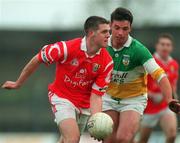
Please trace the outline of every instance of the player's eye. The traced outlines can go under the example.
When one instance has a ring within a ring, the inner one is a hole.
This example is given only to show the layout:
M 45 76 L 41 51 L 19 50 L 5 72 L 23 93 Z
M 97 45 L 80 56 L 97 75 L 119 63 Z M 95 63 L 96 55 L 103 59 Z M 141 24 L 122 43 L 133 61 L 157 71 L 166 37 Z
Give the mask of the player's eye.
M 120 28 L 116 26 L 114 28 L 115 30 L 119 30 Z
M 123 27 L 124 32 L 125 31 L 129 30 L 129 27 Z
M 109 32 L 109 30 L 104 30 L 100 33 L 105 34 Z

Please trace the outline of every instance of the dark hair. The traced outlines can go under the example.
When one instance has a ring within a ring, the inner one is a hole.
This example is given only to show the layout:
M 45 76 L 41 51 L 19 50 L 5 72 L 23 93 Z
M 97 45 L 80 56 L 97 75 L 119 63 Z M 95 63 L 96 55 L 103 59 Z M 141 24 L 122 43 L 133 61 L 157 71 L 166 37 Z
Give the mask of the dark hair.
M 113 20 L 121 21 L 126 20 L 130 22 L 131 25 L 133 21 L 133 16 L 131 12 L 127 9 L 120 7 L 118 8 L 117 8 L 112 12 L 111 17 L 111 22 L 113 22 Z
M 84 24 L 84 29 L 86 36 L 88 34 L 89 30 L 97 30 L 99 25 L 102 24 L 109 24 L 109 21 L 102 17 L 96 16 L 91 16 L 88 18 L 87 19 Z
M 158 43 L 161 38 L 165 38 L 168 39 L 173 43 L 174 43 L 174 39 L 172 35 L 169 33 L 162 33 L 158 36 L 156 44 L 157 43 Z

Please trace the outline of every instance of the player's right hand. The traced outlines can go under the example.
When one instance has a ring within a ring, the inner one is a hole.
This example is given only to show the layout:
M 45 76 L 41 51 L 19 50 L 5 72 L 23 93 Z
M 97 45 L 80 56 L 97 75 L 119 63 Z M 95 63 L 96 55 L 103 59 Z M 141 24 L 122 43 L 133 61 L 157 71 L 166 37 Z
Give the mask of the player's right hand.
M 178 114 L 180 114 L 180 101 L 176 100 L 172 100 L 169 104 L 169 109 L 175 113 Z
M 17 89 L 21 86 L 16 82 L 10 81 L 6 81 L 1 87 L 1 88 L 8 89 Z

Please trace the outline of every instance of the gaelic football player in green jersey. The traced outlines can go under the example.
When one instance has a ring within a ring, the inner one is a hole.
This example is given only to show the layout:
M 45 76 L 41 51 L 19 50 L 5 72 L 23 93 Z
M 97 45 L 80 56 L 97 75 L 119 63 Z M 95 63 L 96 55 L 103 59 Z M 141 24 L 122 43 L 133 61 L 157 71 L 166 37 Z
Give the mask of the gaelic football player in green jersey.
M 150 53 L 146 47 L 137 40 L 130 36 L 131 28 L 133 17 L 130 11 L 124 8 L 116 8 L 111 15 L 111 26 L 112 34 L 109 40 L 109 44 L 107 48 L 108 51 L 112 57 L 114 62 L 114 68 L 112 76 L 112 79 L 106 94 L 103 98 L 103 111 L 111 116 L 114 122 L 114 130 L 111 136 L 103 141 L 106 143 L 130 143 L 138 130 L 140 121 L 147 103 L 147 73 L 149 73 L 159 84 L 164 96 L 168 103 L 173 100 L 172 97 L 172 92 L 170 84 L 163 69 L 159 67 Z

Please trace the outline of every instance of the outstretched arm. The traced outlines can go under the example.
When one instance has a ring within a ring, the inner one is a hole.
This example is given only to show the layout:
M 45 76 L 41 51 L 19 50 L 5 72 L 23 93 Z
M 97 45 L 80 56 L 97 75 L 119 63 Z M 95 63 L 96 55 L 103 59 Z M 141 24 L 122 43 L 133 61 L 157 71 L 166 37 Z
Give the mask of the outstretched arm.
M 159 82 L 159 85 L 163 95 L 164 95 L 164 97 L 168 103 L 171 101 L 172 101 L 172 89 L 169 81 L 167 77 L 163 77 Z
M 21 73 L 19 77 L 15 82 L 13 81 L 6 81 L 2 86 L 2 88 L 9 89 L 17 89 L 21 87 L 22 85 L 28 78 L 38 67 L 41 63 L 38 59 L 38 55 L 37 55 L 33 57 L 30 61 L 24 68 Z
M 153 79 L 157 81 L 161 89 L 162 94 L 163 92 L 164 97 L 168 103 L 171 101 L 172 101 L 172 89 L 168 79 L 163 69 L 158 65 L 154 59 L 155 58 L 152 58 L 150 59 L 146 62 L 145 62 L 143 66 L 145 67 L 146 71 L 150 74 Z
M 152 78 L 156 80 L 158 82 L 161 89 L 162 94 L 163 92 L 164 97 L 166 100 L 168 104 L 170 109 L 174 112 L 180 114 L 180 102 L 172 97 L 172 89 L 168 79 L 166 76 L 166 75 L 162 68 L 161 69 L 157 63 L 156 63 L 154 59 L 151 59 L 147 61 L 144 65 L 145 68 L 148 73 L 151 74 Z

